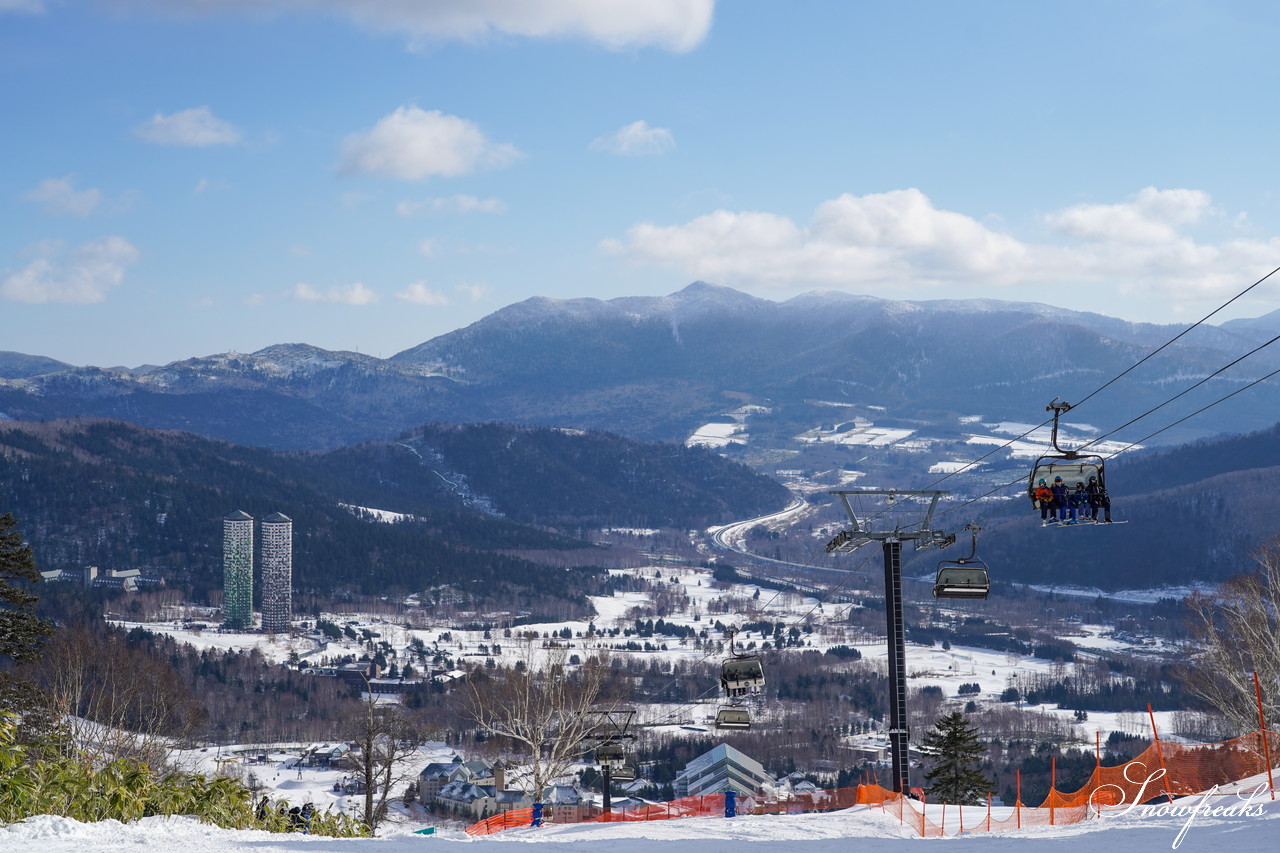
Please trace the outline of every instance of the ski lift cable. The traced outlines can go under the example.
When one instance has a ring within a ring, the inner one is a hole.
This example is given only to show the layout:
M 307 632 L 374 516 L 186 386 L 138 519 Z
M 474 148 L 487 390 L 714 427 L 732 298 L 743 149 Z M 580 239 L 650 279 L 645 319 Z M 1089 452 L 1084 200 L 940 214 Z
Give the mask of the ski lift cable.
M 1208 404 L 1130 444 L 1112 454 L 1110 458 L 1122 452 L 1149 440 L 1155 436 L 1182 423 L 1223 402 L 1259 384 L 1280 374 L 1280 368 L 1275 370 Z
M 1142 414 L 1111 430 L 1098 436 L 1075 450 L 1082 450 L 1103 440 L 1125 428 L 1134 424 L 1201 386 L 1248 358 L 1280 340 L 1279 334 L 1269 340 L 1184 389 L 1180 392 Z M 1128 446 L 1131 447 L 1140 442 L 1136 442 Z
M 1104 433 L 1075 449 L 1079 451 L 1087 448 L 1142 420 L 1215 378 L 1250 357 L 1280 340 L 1280 335 L 1277 335 L 1201 379 L 1140 415 Z M 1110 459 L 1189 419 L 1218 404 L 1280 373 L 1278 369 L 1262 377 L 1160 429 L 1109 454 L 1101 455 L 1105 459 Z M 960 504 L 939 511 L 939 515 L 956 510 L 1008 488 L 1021 484 L 1026 478 L 1020 477 L 1009 483 L 996 487 L 982 495 Z M 983 517 L 988 518 L 1004 511 L 1007 507 Z
M 1214 310 L 1200 319 L 1122 372 L 1081 399 L 1077 405 L 1086 401 L 1099 393 L 1159 353 L 1196 328 L 1205 323 L 1211 318 L 1265 282 L 1280 271 L 1280 267 L 1277 267 L 1248 286 Z
M 1095 396 L 1173 344 L 1196 328 L 1202 325 L 1214 316 L 1219 313 L 1280 272 L 1280 266 L 1261 277 L 1205 316 L 1193 323 L 1127 368 L 1083 397 L 1073 408 L 1077 407 Z M 1011 446 L 1052 422 L 1054 418 L 1049 418 L 1005 443 L 994 448 L 982 456 L 951 472 L 945 474 L 925 487 L 924 490 L 931 490 L 952 477 L 956 476 L 988 458 L 994 454 Z M 1084 445 L 1086 447 L 1137 421 L 1191 390 L 1190 388 L 1185 391 L 1121 427 L 1116 428 Z M 1237 359 L 1213 375 L 1215 376 L 1244 359 L 1275 342 L 1280 336 L 1277 337 Z M 989 496 L 1002 489 L 1020 483 L 1023 478 L 1019 478 L 1011 483 L 987 493 L 981 497 Z M 1201 384 L 1211 376 L 1196 384 Z
M 1144 443 L 1156 436 L 1251 388 L 1280 374 L 1279 368 L 1219 398 L 1149 434 L 1126 445 L 1103 457 L 1105 459 L 1112 459 L 1120 454 Z M 1019 477 L 1018 479 L 994 488 L 986 493 L 959 504 L 937 511 L 939 516 L 962 508 L 1010 487 L 1023 484 L 1025 477 Z M 980 520 L 994 517 L 1013 506 L 1013 502 L 1009 502 L 1005 507 L 982 516 Z M 1278 335 L 1273 341 L 1280 340 Z

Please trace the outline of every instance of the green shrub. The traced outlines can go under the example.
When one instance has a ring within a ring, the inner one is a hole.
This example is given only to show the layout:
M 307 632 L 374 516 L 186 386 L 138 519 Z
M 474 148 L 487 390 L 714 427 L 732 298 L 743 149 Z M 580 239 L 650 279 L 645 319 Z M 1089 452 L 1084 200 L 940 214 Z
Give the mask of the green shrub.
M 119 759 L 103 764 L 81 761 L 51 760 L 16 742 L 16 719 L 10 715 L 0 715 L 0 826 L 39 814 L 52 814 L 90 823 L 110 819 L 128 822 L 151 816 L 191 815 L 204 822 L 231 829 L 259 828 L 277 832 L 290 830 L 289 822 L 276 803 L 260 821 L 255 814 L 252 792 L 240 782 L 226 778 L 183 773 L 154 776 L 146 765 L 136 760 Z M 369 835 L 363 824 L 349 816 L 328 811 L 312 815 L 308 828 L 312 834 L 336 837 L 356 837 Z

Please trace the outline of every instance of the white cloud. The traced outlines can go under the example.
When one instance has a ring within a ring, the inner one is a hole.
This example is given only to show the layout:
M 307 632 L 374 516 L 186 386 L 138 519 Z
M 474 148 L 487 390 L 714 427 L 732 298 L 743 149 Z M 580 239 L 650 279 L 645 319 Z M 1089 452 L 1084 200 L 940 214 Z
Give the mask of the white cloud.
M 1176 239 L 1178 226 L 1196 223 L 1213 210 L 1209 195 L 1201 191 L 1184 189 L 1162 190 L 1149 187 L 1143 189 L 1130 200 L 1119 204 L 1078 204 L 1046 218 L 1049 223 L 1070 236 L 1107 242 L 1147 243 L 1156 244 Z
M 680 267 L 703 279 L 787 287 L 805 284 L 858 285 L 925 279 L 935 284 L 975 275 L 1005 281 L 1023 267 L 1024 247 L 1011 237 L 993 232 L 965 215 L 935 209 L 921 191 L 909 189 L 858 197 L 848 194 L 820 204 L 807 228 L 801 228 L 785 217 L 765 212 L 716 211 L 679 226 L 638 225 L 629 230 L 629 242 L 605 241 L 605 249 L 640 262 Z
M 341 304 L 355 306 L 369 305 L 378 302 L 378 295 L 362 283 L 358 282 L 343 286 L 332 286 L 326 290 L 321 291 L 306 283 L 299 283 L 294 287 L 293 296 L 296 301 L 303 302 Z
M 482 168 L 504 168 L 523 156 L 513 145 L 490 142 L 474 123 L 459 117 L 411 106 L 400 108 L 377 122 L 371 130 L 347 136 L 342 148 L 342 171 L 349 173 L 371 174 L 407 180 L 418 180 L 434 176 L 453 177 L 470 173 Z
M 191 192 L 193 196 L 198 197 L 217 192 L 223 192 L 233 188 L 235 184 L 223 179 L 200 178 L 193 186 Z
M 412 304 L 431 306 L 444 306 L 449 304 L 448 298 L 445 294 L 429 289 L 425 282 L 417 282 L 410 285 L 404 290 L 396 294 L 396 298 Z
M 243 139 L 240 131 L 231 124 L 215 116 L 207 105 L 165 115 L 158 112 L 148 121 L 134 128 L 135 136 L 156 144 L 195 147 L 206 147 L 218 145 L 234 145 Z
M 712 21 L 716 0 L 504 0 L 328 0 L 133 0 L 135 5 L 148 5 L 169 11 L 183 10 L 201 13 L 222 10 L 260 13 L 272 11 L 344 15 L 366 29 L 407 34 L 415 43 L 449 38 L 477 42 L 501 36 L 536 38 L 574 38 L 593 42 L 614 50 L 654 46 L 677 52 L 690 51 L 704 40 Z
M 482 301 L 488 297 L 491 291 L 490 285 L 483 283 L 465 283 L 456 285 L 454 289 L 458 292 L 464 294 L 470 301 L 475 302 Z
M 108 291 L 122 282 L 126 268 L 136 263 L 140 256 L 139 250 L 121 236 L 109 236 L 86 243 L 68 252 L 60 242 L 49 241 L 33 247 L 28 251 L 35 256 L 24 268 L 0 277 L 0 298 L 21 302 L 81 304 L 105 301 Z
M 507 212 L 507 205 L 497 198 L 482 199 L 468 195 L 455 195 L 447 198 L 431 198 L 420 201 L 401 201 L 396 207 L 396 212 L 403 217 L 411 217 L 423 215 L 429 212 L 444 213 L 478 213 L 499 214 Z
M 85 217 L 92 213 L 103 200 L 102 192 L 95 188 L 76 190 L 74 186 L 75 176 L 69 175 L 62 178 L 49 178 L 44 180 L 33 190 L 27 193 L 24 197 L 41 205 L 45 212 L 55 216 L 65 214 Z
M 435 238 L 425 238 L 419 243 L 418 248 L 419 252 L 425 256 L 432 257 L 436 255 L 439 250 L 438 240 Z
M 645 121 L 639 120 L 626 125 L 612 134 L 597 138 L 589 146 L 591 150 L 604 151 L 620 155 L 639 156 L 664 154 L 675 147 L 674 137 L 668 129 L 648 126 Z
M 0 12 L 37 13 L 43 12 L 45 7 L 44 0 L 0 0 Z
M 967 214 L 937 209 L 920 190 L 910 189 L 858 196 L 847 194 L 820 204 L 806 226 L 771 212 L 719 210 L 674 227 L 643 223 L 629 229 L 626 240 L 605 240 L 602 249 L 632 262 L 678 269 L 694 277 L 743 286 L 806 288 L 816 285 L 860 289 L 874 287 L 903 292 L 944 285 L 963 285 L 973 291 L 991 287 L 1100 284 L 1125 293 L 1141 292 L 1182 299 L 1222 295 L 1274 267 L 1280 239 L 1199 243 L 1189 230 L 1214 211 L 1209 195 L 1195 190 L 1146 188 L 1122 203 L 1111 205 L 1077 205 L 1045 217 L 1062 238 L 1057 242 L 1031 243 L 992 229 Z

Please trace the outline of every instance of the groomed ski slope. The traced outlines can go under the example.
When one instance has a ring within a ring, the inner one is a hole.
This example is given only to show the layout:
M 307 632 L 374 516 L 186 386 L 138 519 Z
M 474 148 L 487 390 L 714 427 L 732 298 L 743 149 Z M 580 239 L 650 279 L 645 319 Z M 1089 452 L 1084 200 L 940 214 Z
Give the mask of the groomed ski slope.
M 1188 818 L 1143 816 L 1136 810 L 1066 827 L 1046 827 L 1001 833 L 981 833 L 953 838 L 919 839 L 877 808 L 862 807 L 826 814 L 742 817 L 731 819 L 689 819 L 644 823 L 552 825 L 538 830 L 512 830 L 484 838 L 469 838 L 459 829 L 438 830 L 435 836 L 412 835 L 413 826 L 390 826 L 380 839 L 332 840 L 312 836 L 217 829 L 186 818 L 151 818 L 127 826 L 113 821 L 87 825 L 59 817 L 40 816 L 0 829 L 0 849 L 9 853 L 276 853 L 414 853 L 466 844 L 475 853 L 489 849 L 515 853 L 525 844 L 538 845 L 532 853 L 788 853 L 906 853 L 923 845 L 944 844 L 948 853 L 977 853 L 989 851 L 1029 851 L 1159 853 L 1170 850 L 1242 853 L 1272 853 L 1280 848 L 1280 805 L 1263 796 L 1250 811 L 1263 813 L 1216 818 L 1197 815 L 1183 834 Z M 1189 808 L 1196 801 L 1189 797 L 1176 803 Z M 1229 805 L 1231 800 L 1215 798 L 1213 805 Z

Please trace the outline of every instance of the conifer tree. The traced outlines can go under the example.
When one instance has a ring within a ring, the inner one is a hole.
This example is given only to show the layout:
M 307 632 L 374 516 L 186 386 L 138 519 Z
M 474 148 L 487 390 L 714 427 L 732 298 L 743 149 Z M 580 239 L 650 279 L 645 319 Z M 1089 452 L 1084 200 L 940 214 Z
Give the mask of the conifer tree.
M 42 642 L 52 630 L 51 624 L 37 617 L 34 610 L 38 597 L 26 586 L 40 581 L 30 547 L 24 543 L 17 529 L 17 522 L 11 513 L 0 516 L 0 661 L 28 662 L 36 657 Z
M 924 735 L 920 750 L 931 758 L 931 768 L 925 775 L 928 784 L 925 791 L 930 800 L 952 804 L 982 804 L 991 786 L 991 782 L 979 769 L 977 765 L 983 753 L 983 748 L 978 739 L 977 729 L 968 722 L 963 713 L 956 711 L 939 718 L 932 729 Z

